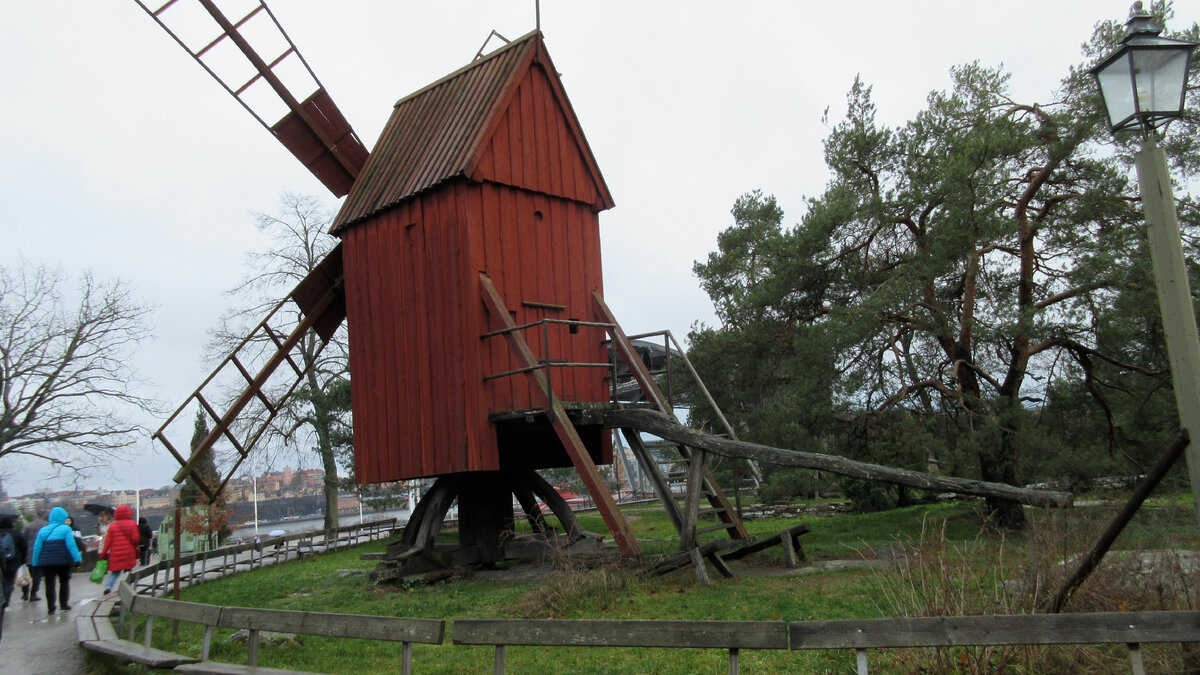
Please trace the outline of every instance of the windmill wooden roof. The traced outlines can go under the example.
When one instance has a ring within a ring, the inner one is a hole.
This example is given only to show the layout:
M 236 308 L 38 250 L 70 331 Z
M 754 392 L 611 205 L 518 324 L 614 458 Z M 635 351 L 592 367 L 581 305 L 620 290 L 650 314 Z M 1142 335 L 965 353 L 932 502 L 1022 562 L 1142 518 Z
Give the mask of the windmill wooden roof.
M 400 100 L 332 226 L 335 233 L 456 177 L 502 183 L 591 204 L 596 211 L 613 207 L 612 199 L 540 35 L 537 30 Z

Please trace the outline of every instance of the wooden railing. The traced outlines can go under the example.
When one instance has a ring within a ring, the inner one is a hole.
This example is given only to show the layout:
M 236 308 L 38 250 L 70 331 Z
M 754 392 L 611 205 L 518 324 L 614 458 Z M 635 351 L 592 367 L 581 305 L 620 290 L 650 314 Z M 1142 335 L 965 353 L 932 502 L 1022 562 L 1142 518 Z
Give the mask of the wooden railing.
M 798 622 L 586 620 L 516 620 L 460 619 L 453 621 L 453 644 L 496 646 L 494 673 L 504 673 L 506 646 L 571 647 L 714 648 L 728 649 L 730 674 L 738 673 L 740 649 L 854 649 L 857 657 L 857 673 L 868 675 L 868 649 L 942 647 L 1092 644 L 1126 644 L 1132 673 L 1144 675 L 1140 644 L 1200 642 L 1200 611 L 1166 611 L 1154 612 L 1013 615 Z
M 455 619 L 451 626 L 454 645 L 490 645 L 495 647 L 494 672 L 504 673 L 507 646 L 561 647 L 632 647 L 654 649 L 727 649 L 730 673 L 738 673 L 741 650 L 854 650 L 859 674 L 868 675 L 869 650 L 978 646 L 1126 645 L 1132 674 L 1145 674 L 1140 645 L 1158 643 L 1200 643 L 1200 611 L 1160 611 L 1152 612 L 1041 614 L 823 621 L 699 621 Z M 306 548 L 319 551 L 390 535 L 394 521 L 380 521 L 331 531 L 328 540 L 321 532 L 290 535 L 265 541 L 258 547 L 248 544 L 183 556 L 180 574 L 181 586 L 199 583 L 208 576 L 234 573 L 302 556 Z M 138 604 L 135 593 L 156 595 L 170 589 L 172 561 L 167 561 L 133 571 L 121 589 L 121 625 L 128 621 L 127 611 L 202 623 L 209 628 L 231 622 L 217 619 L 227 609 L 163 600 Z M 267 624 L 324 626 L 320 618 L 344 616 L 309 612 L 258 611 Z M 366 629 L 353 631 L 353 638 L 394 639 L 376 637 Z M 355 617 L 363 626 L 369 625 L 373 617 Z M 179 664 L 178 670 L 195 669 L 202 666 Z M 242 616 L 233 608 L 227 608 L 229 617 Z M 428 637 L 408 640 L 441 642 Z M 405 664 L 412 654 L 406 645 Z M 168 572 L 162 582 L 158 579 L 160 572 Z M 145 648 L 149 647 L 148 627 Z
M 399 524 L 394 518 L 341 527 L 330 531 L 312 531 L 263 539 L 258 541 L 180 555 L 178 576 L 181 587 L 198 584 L 209 578 L 217 578 L 228 574 L 260 568 L 265 565 L 300 558 L 313 553 L 364 543 L 391 536 Z M 175 559 L 164 559 L 155 564 L 135 569 L 128 574 L 126 580 L 138 594 L 162 595 L 175 584 Z

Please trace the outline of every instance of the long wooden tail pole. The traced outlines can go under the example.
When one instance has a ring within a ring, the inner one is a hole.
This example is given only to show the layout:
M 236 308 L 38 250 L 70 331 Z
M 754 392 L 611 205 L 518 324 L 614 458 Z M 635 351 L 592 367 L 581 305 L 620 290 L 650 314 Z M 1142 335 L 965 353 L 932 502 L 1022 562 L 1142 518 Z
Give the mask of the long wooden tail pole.
M 511 352 L 521 365 L 529 368 L 526 374 L 544 399 L 547 416 L 607 525 L 623 555 L 627 557 L 641 557 L 640 547 L 629 528 L 628 523 L 617 507 L 607 486 L 603 480 L 560 402 L 551 390 L 535 356 L 522 335 L 518 332 L 505 304 L 492 281 L 486 274 L 480 272 L 480 289 L 481 297 L 497 329 L 505 329 L 504 337 Z

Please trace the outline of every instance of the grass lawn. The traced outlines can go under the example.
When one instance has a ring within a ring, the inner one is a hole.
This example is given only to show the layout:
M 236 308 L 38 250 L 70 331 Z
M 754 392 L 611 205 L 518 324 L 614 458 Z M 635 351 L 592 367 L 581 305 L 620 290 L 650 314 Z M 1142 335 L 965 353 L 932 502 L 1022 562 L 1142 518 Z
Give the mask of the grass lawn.
M 358 559 L 361 553 L 384 550 L 382 541 L 211 582 L 184 591 L 182 599 L 212 604 L 424 618 L 521 618 L 702 619 L 784 621 L 1032 611 L 1068 572 L 1057 561 L 1086 550 L 1116 508 L 1098 505 L 1057 512 L 1030 510 L 1030 531 L 1003 539 L 983 533 L 973 502 L 913 506 L 880 513 L 746 521 L 752 535 L 765 536 L 804 521 L 813 529 L 801 539 L 811 564 L 802 574 L 784 569 L 778 548 L 733 564 L 738 577 L 699 586 L 687 569 L 664 577 L 647 577 L 616 565 L 590 569 L 569 563 L 538 579 L 484 573 L 430 586 L 376 586 L 350 570 L 370 570 L 375 563 Z M 1123 649 L 1082 648 L 873 652 L 871 672 L 911 672 L 928 666 L 928 672 L 1070 672 L 1084 664 L 1089 672 L 1129 672 Z M 509 647 L 508 673 L 725 673 L 727 653 L 717 650 L 672 650 Z M 400 644 L 300 636 L 294 644 L 260 648 L 260 665 L 356 675 L 397 672 Z M 1125 550 L 1198 548 L 1200 536 L 1189 504 L 1169 501 L 1141 512 L 1114 547 Z M 742 673 L 853 673 L 853 652 L 742 652 Z M 490 672 L 493 649 L 455 646 L 448 644 L 414 647 L 414 671 L 422 673 Z M 1075 599 L 1072 610 L 1165 609 L 1170 599 L 1127 588 L 1100 574 Z M 679 546 L 671 525 L 656 503 L 625 508 L 635 534 L 648 555 L 671 553 Z M 155 647 L 198 655 L 202 630 L 183 623 L 175 640 L 167 623 L 155 627 Z M 1144 648 L 1150 672 L 1167 672 L 1177 657 L 1178 645 Z M 226 642 L 227 633 L 216 632 L 212 659 L 245 664 L 245 646 Z M 903 560 L 906 564 L 821 571 L 823 561 Z M 606 531 L 598 515 L 583 515 L 583 527 L 597 533 Z M 122 672 L 101 659 L 91 659 L 98 672 Z

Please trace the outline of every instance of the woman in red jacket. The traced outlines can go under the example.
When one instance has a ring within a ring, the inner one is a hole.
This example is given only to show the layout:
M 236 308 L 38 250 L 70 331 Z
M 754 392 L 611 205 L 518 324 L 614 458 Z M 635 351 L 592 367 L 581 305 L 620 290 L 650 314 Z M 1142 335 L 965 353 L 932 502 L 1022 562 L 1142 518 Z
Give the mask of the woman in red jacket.
M 115 511 L 115 521 L 108 527 L 100 557 L 108 561 L 108 574 L 104 583 L 104 593 L 111 592 L 116 585 L 122 573 L 132 570 L 138 562 L 138 547 L 140 539 L 137 525 L 132 519 L 132 509 L 127 505 L 119 505 Z

